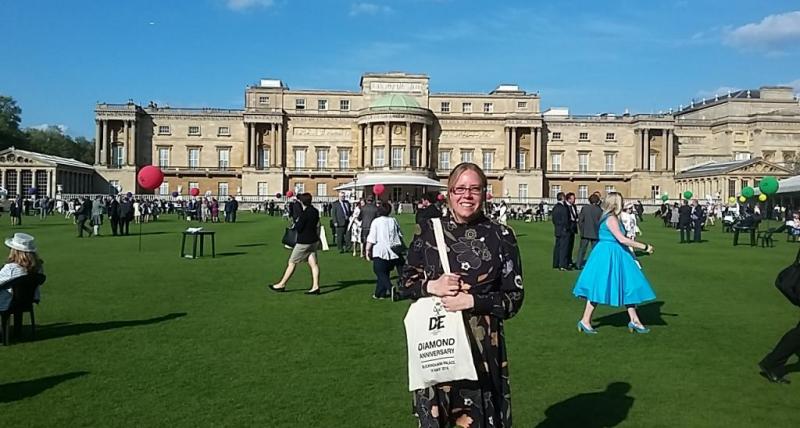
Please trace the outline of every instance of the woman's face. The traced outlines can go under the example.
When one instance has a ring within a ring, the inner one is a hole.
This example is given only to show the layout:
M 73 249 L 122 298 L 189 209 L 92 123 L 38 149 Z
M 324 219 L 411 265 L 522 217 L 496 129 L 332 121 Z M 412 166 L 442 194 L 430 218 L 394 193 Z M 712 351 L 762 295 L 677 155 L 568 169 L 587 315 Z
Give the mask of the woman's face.
M 451 189 L 449 189 L 449 206 L 456 220 L 462 222 L 470 220 L 480 212 L 484 189 L 477 173 L 471 170 L 467 170 L 458 177 Z

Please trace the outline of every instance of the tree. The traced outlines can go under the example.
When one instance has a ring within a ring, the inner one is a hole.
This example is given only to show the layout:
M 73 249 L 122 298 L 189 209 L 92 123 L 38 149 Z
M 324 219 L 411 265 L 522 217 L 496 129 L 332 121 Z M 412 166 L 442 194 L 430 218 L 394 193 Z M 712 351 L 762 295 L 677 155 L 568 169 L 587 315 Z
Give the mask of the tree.
M 4 149 L 11 146 L 24 144 L 24 136 L 19 127 L 21 120 L 21 109 L 13 98 L 8 96 L 0 95 L 0 149 Z

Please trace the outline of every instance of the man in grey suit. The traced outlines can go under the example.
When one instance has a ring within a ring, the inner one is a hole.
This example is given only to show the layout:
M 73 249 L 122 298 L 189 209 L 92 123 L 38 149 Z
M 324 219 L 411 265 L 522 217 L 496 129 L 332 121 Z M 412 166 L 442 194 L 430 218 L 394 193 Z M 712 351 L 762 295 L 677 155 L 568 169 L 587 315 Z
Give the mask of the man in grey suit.
M 359 216 L 359 220 L 361 220 L 361 232 L 362 242 L 366 244 L 372 222 L 378 215 L 378 208 L 374 201 L 373 197 L 369 196 L 366 201 L 366 203 L 361 209 Z M 371 255 L 365 254 L 365 257 L 369 260 Z
M 602 210 L 599 206 L 600 198 L 596 192 L 589 197 L 589 205 L 583 207 L 578 217 L 578 227 L 581 234 L 581 238 L 578 255 L 577 264 L 577 268 L 582 269 L 585 263 L 585 257 L 588 245 L 591 245 L 592 249 L 597 242 L 598 238 L 599 225 L 602 214 Z
M 332 220 L 335 230 L 335 241 L 340 253 L 349 252 L 348 244 L 350 240 L 346 238 L 347 227 L 349 223 L 349 219 L 352 212 L 350 204 L 346 199 L 346 194 L 342 191 L 340 194 L 339 200 L 333 203 L 331 211 Z

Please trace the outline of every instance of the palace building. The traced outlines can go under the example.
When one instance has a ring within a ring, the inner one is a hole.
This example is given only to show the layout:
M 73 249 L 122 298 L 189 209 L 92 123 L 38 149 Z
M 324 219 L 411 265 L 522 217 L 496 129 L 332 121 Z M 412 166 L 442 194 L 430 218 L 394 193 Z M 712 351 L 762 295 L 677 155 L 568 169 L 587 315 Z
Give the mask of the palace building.
M 317 197 L 335 197 L 336 188 L 351 188 L 377 179 L 385 180 L 392 200 L 418 197 L 426 183 L 444 182 L 451 168 L 466 160 L 482 166 L 489 179 L 490 194 L 515 201 L 554 196 L 558 191 L 573 191 L 580 197 L 616 190 L 631 198 L 650 199 L 692 188 L 698 196 L 730 197 L 764 175 L 791 176 L 800 147 L 800 106 L 790 87 L 770 87 L 736 92 L 691 104 L 668 114 L 637 114 L 574 116 L 566 109 L 540 110 L 540 94 L 504 83 L 489 93 L 431 93 L 428 75 L 394 72 L 363 74 L 358 91 L 292 90 L 280 79 L 264 79 L 244 90 L 244 109 L 184 108 L 150 105 L 100 103 L 96 107 L 96 133 L 95 168 L 107 187 L 99 190 L 136 191 L 136 171 L 147 164 L 159 165 L 167 176 L 158 193 L 162 195 L 195 187 L 220 195 L 268 196 L 291 190 L 310 192 Z M 736 164 L 749 172 L 734 176 Z

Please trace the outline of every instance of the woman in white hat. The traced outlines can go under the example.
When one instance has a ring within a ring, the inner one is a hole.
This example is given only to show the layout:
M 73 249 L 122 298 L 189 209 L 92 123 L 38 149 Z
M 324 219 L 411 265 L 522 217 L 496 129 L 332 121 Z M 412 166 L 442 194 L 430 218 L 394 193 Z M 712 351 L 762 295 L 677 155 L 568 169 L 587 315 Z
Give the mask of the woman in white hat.
M 43 262 L 39 257 L 36 251 L 35 241 L 33 236 L 23 233 L 16 233 L 13 237 L 5 240 L 5 245 L 11 249 L 5 265 L 0 270 L 0 311 L 7 310 L 12 300 L 12 289 L 2 286 L 7 282 L 18 277 L 23 276 L 29 273 L 43 273 Z M 39 296 L 39 291 L 37 287 L 35 298 L 38 302 Z

